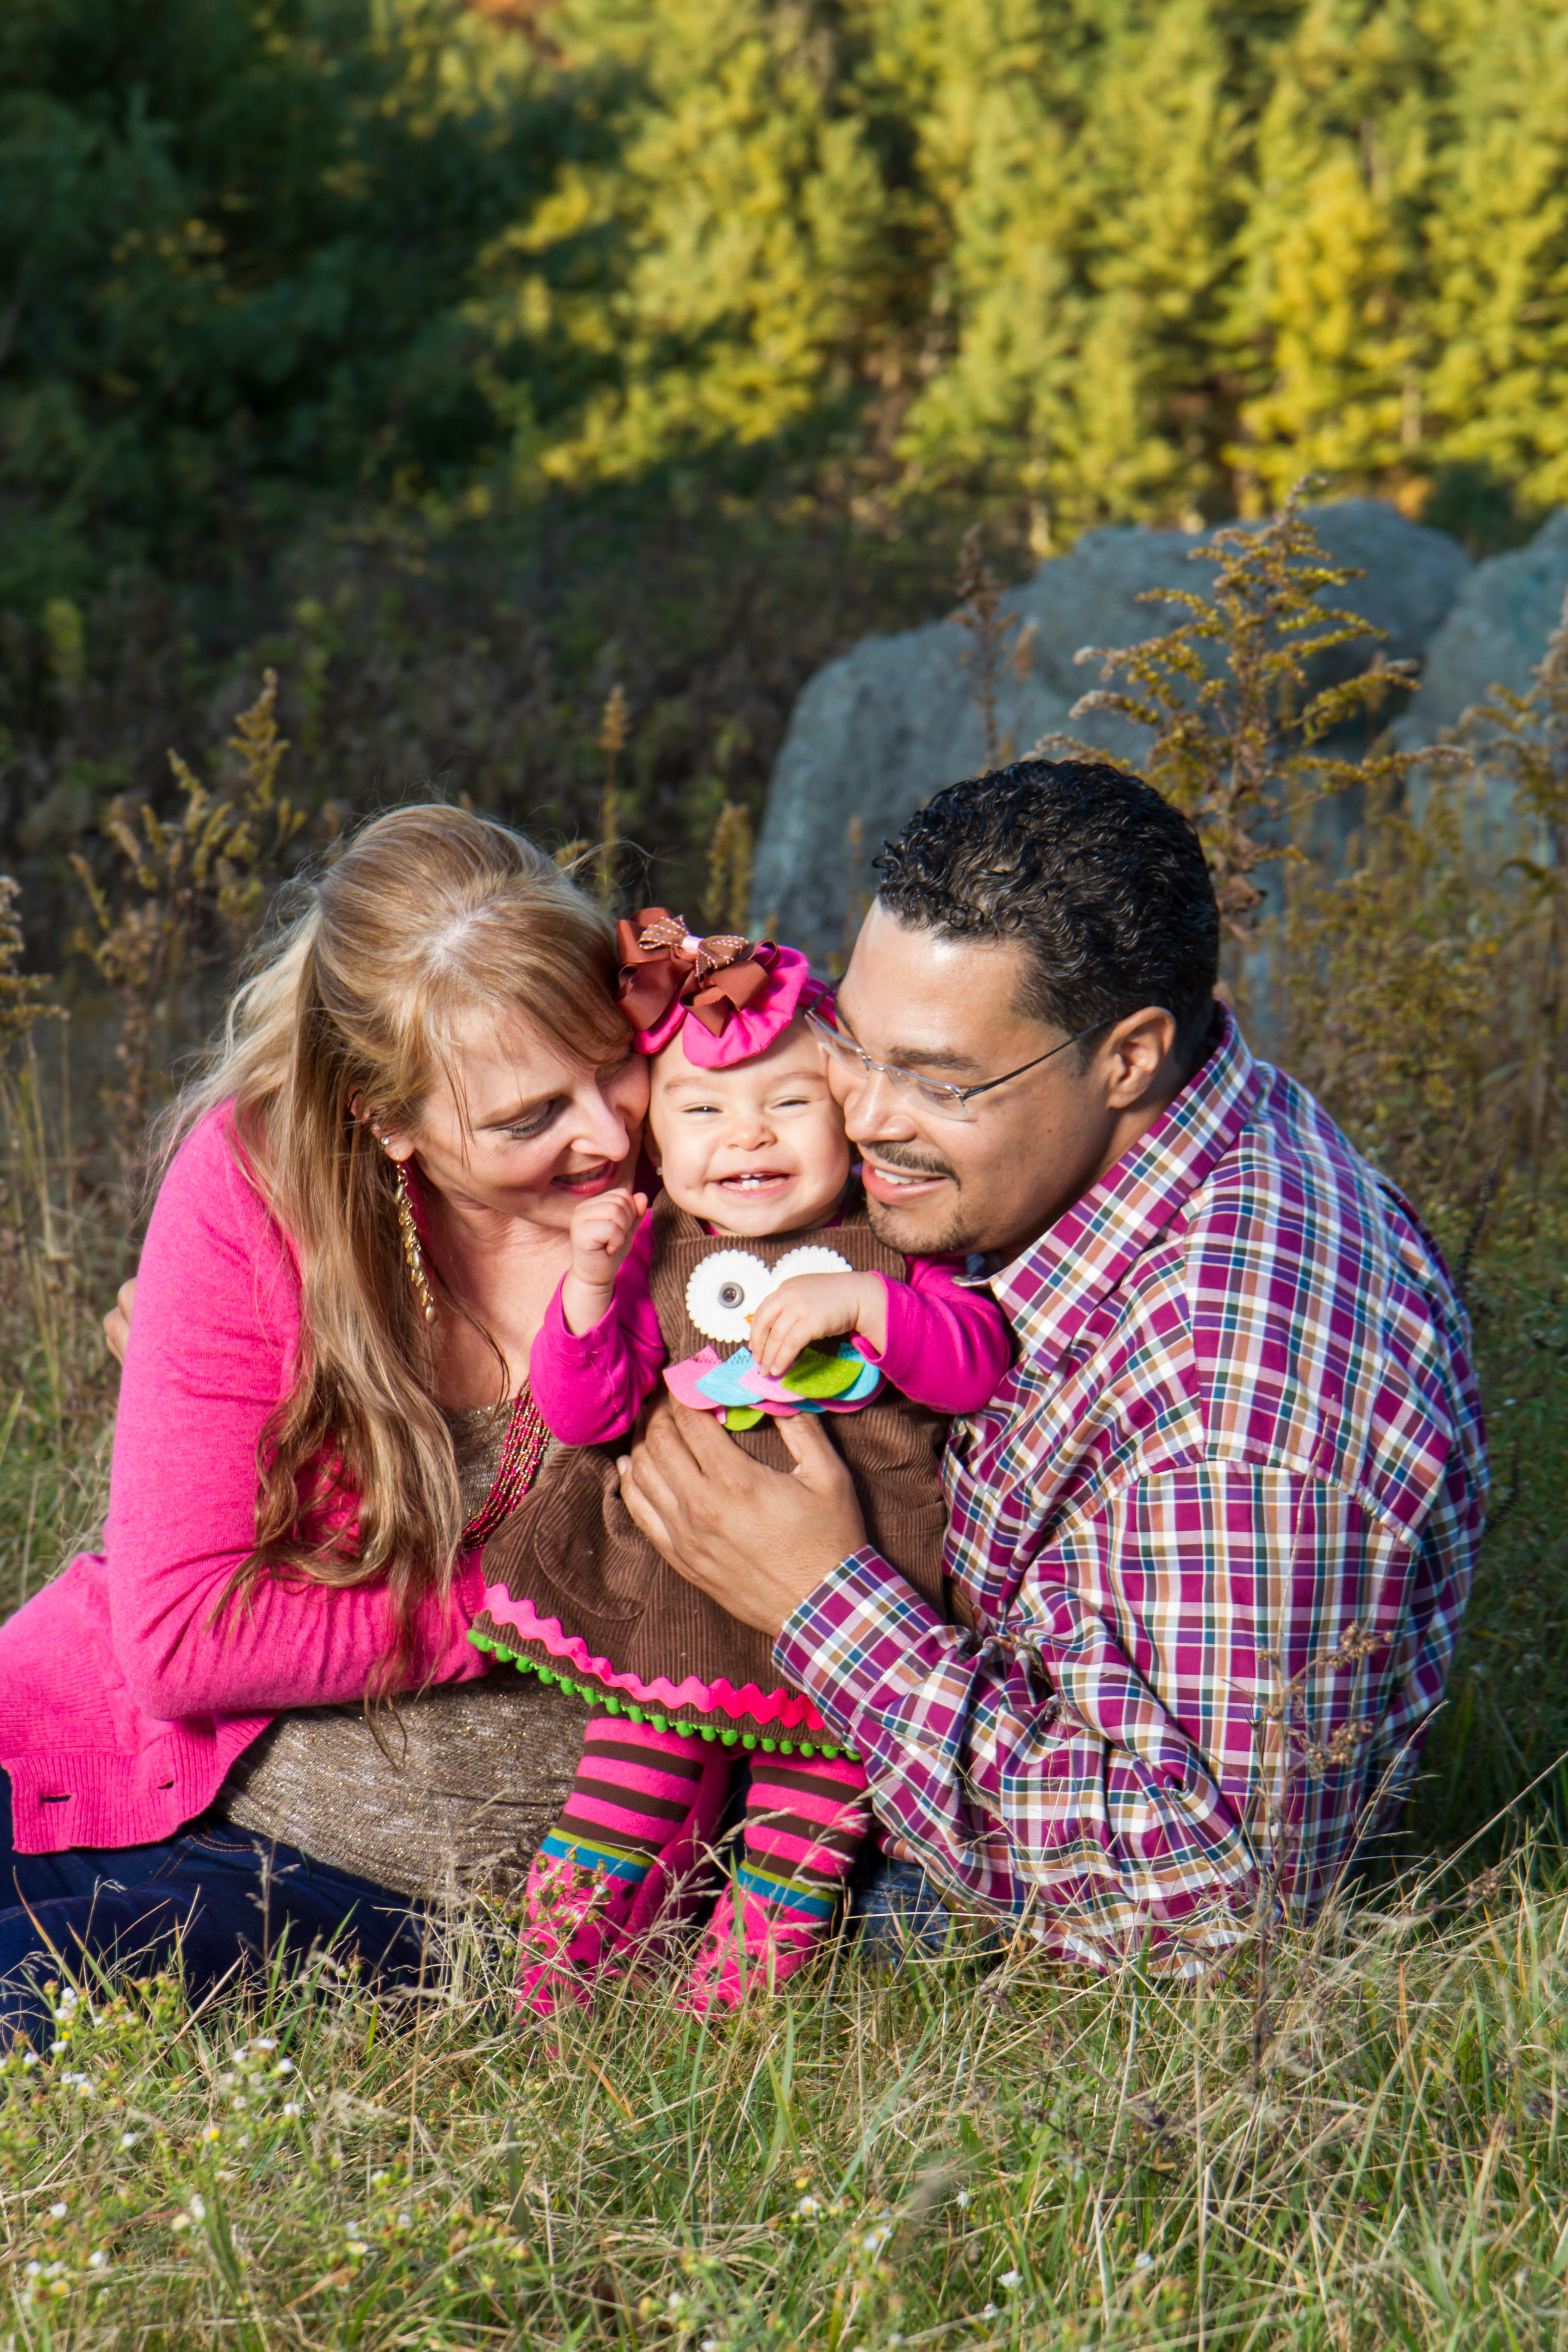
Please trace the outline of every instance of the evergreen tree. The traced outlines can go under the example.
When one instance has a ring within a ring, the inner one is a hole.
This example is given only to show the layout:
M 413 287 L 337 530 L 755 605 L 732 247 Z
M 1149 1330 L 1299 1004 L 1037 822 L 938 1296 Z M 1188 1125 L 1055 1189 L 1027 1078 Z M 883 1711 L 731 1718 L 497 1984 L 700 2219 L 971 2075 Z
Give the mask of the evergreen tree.
M 840 102 L 838 38 L 828 12 L 768 0 L 662 0 L 656 18 L 596 0 L 573 0 L 554 23 L 572 58 L 626 75 L 614 156 L 571 164 L 512 243 L 516 282 L 489 299 L 485 321 L 504 348 L 512 336 L 542 337 L 559 381 L 581 389 L 557 419 L 519 416 L 519 470 L 562 480 L 639 474 L 669 459 L 770 444 L 806 430 L 846 404 L 889 293 L 889 202 L 862 120 Z
M 475 379 L 476 339 L 460 309 L 480 247 L 542 191 L 571 125 L 569 85 L 546 80 L 520 37 L 505 37 L 447 0 L 8 0 L 0 18 L 0 491 L 7 524 L 0 554 L 0 596 L 32 604 L 48 589 L 87 583 L 109 557 L 174 559 L 224 536 L 242 510 L 316 487 L 461 485 L 497 437 L 494 414 Z
M 1247 268 L 1233 319 L 1240 362 L 1259 387 L 1242 405 L 1235 461 L 1258 506 L 1274 502 L 1307 469 L 1349 483 L 1397 482 L 1418 465 L 1422 434 L 1421 379 L 1427 341 L 1421 225 L 1429 172 L 1436 60 L 1408 0 L 1316 0 L 1280 57 L 1275 88 L 1258 131 L 1251 199 L 1241 240 Z
M 1426 226 L 1433 362 L 1426 394 L 1440 458 L 1519 487 L 1527 503 L 1544 508 L 1568 499 L 1568 14 L 1540 0 L 1450 0 L 1442 26 L 1443 47 L 1454 61 L 1453 131 L 1435 175 L 1434 200 Z

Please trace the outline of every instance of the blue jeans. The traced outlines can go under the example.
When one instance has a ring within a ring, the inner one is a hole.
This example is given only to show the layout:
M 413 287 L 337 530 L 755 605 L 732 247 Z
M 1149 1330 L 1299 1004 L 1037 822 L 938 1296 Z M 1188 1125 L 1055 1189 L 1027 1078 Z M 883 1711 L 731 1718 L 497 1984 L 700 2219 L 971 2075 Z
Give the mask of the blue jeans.
M 198 1819 L 169 1842 L 117 1849 L 74 1848 L 49 1854 L 21 1854 L 15 1850 L 9 1783 L 0 1771 L 0 2043 L 20 2029 L 37 2041 L 49 2013 L 33 1988 L 63 1969 L 79 1975 L 85 1961 L 147 1969 L 165 1964 L 178 1942 L 185 1985 L 197 1999 L 235 1969 L 264 1969 L 284 1937 L 294 1958 L 342 1934 L 371 1973 L 395 1985 L 415 1986 L 429 1969 L 424 1922 L 405 1897 L 284 1845 L 271 1845 L 226 1823 Z

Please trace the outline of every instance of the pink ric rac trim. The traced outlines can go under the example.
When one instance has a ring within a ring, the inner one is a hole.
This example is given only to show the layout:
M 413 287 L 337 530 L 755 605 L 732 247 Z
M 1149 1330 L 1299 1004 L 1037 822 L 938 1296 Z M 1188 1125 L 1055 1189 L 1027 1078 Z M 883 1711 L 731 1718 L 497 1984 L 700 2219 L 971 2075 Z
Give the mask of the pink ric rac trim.
M 484 1603 L 494 1622 L 509 1627 L 603 1686 L 627 1694 L 635 1702 L 668 1709 L 719 1709 L 735 1718 L 777 1726 L 785 1732 L 826 1732 L 827 1726 L 810 1700 L 804 1695 L 783 1689 L 763 1693 L 752 1684 L 737 1690 L 724 1678 L 707 1684 L 691 1675 L 677 1685 L 663 1676 L 648 1683 L 633 1675 L 614 1673 L 607 1659 L 593 1657 L 582 1637 L 566 1637 L 558 1621 L 540 1617 L 527 1599 L 517 1600 L 501 1585 L 485 1588 Z

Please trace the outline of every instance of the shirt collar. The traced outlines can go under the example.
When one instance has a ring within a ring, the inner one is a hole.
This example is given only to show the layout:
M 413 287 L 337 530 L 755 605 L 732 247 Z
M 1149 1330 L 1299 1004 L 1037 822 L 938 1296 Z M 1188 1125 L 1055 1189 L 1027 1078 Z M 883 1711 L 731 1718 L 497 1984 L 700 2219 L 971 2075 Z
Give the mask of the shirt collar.
M 1029 1356 L 1045 1370 L 1052 1370 L 1099 1303 L 1117 1287 L 1136 1260 L 1184 1212 L 1186 1202 L 1234 1144 L 1261 1091 L 1261 1076 L 1228 1009 L 1221 1006 L 1218 1037 L 1205 1062 L 1152 1127 L 1049 1229 L 992 1277 L 991 1287 Z

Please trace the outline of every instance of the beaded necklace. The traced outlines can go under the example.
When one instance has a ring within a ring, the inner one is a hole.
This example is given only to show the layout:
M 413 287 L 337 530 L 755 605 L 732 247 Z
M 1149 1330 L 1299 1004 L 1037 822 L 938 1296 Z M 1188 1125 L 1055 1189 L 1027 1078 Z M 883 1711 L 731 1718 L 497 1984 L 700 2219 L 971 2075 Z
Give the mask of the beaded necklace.
M 462 1541 L 465 1549 L 480 1545 L 514 1509 L 531 1487 L 549 1442 L 549 1432 L 532 1399 L 531 1389 L 525 1384 L 513 1404 L 503 1444 L 496 1478 L 486 1502 L 464 1528 Z

